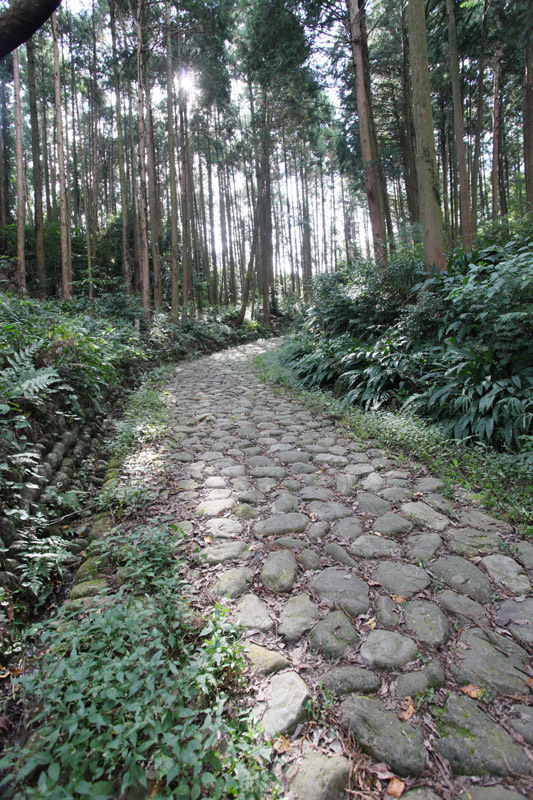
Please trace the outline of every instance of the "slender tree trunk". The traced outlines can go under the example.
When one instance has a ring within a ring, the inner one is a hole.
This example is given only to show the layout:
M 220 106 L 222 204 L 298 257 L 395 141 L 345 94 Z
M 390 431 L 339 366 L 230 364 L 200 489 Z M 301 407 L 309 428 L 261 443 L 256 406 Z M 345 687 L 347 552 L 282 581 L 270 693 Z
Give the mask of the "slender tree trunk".
M 167 108 L 167 133 L 169 168 L 170 198 L 171 269 L 171 314 L 177 321 L 179 314 L 179 255 L 178 222 L 177 180 L 175 156 L 174 113 L 174 106 L 172 44 L 170 8 L 170 0 L 166 0 L 165 4 L 166 46 Z
M 144 321 L 149 322 L 151 318 L 150 297 L 149 252 L 148 233 L 147 206 L 146 144 L 145 131 L 144 91 L 143 78 L 143 32 L 142 28 L 143 6 L 143 0 L 137 0 L 136 21 L 137 51 L 137 91 L 140 182 L 139 211 L 140 243 L 140 272 L 141 298 Z
M 481 50 L 478 70 L 476 122 L 473 159 L 471 178 L 471 220 L 472 232 L 473 238 L 477 234 L 478 214 L 478 182 L 481 146 L 481 138 L 483 123 L 483 102 L 484 96 L 483 91 L 485 67 L 486 20 L 486 15 L 488 0 L 484 0 L 483 5 L 483 13 L 481 35 Z
M 46 293 L 46 271 L 44 241 L 43 194 L 42 168 L 39 141 L 40 137 L 37 107 L 36 73 L 35 64 L 35 47 L 33 37 L 26 42 L 28 77 L 28 86 L 30 113 L 32 149 L 34 198 L 35 208 L 35 231 L 36 265 L 38 291 L 39 297 L 44 297 Z
M 463 107 L 461 92 L 455 20 L 455 0 L 446 0 L 448 19 L 448 31 L 450 50 L 450 71 L 452 87 L 453 105 L 454 135 L 459 174 L 461 221 L 461 233 L 463 249 L 468 253 L 472 251 L 472 236 L 470 218 L 470 197 L 464 140 Z
M 501 120 L 500 115 L 500 60 L 502 55 L 501 50 L 497 49 L 494 59 L 493 74 L 493 125 L 492 154 L 492 174 L 491 178 L 492 186 L 492 220 L 497 221 L 499 214 L 499 189 L 500 131 Z
M 133 254 L 133 291 L 135 295 L 141 295 L 141 251 L 139 217 L 137 199 L 139 195 L 137 179 L 137 167 L 135 155 L 134 128 L 132 109 L 132 100 L 130 91 L 128 87 L 128 110 L 129 132 L 129 140 L 131 171 L 131 182 L 132 192 L 131 196 L 132 212 Z
M 270 289 L 273 271 L 272 220 L 271 183 L 270 162 L 271 149 L 270 126 L 270 120 L 267 105 L 266 93 L 263 98 L 261 115 L 260 160 L 260 179 L 258 183 L 261 189 L 261 213 L 260 217 L 261 233 L 261 266 L 263 309 L 263 320 L 266 327 L 270 327 Z
M 25 182 L 23 148 L 22 114 L 21 101 L 21 87 L 19 63 L 18 50 L 14 50 L 12 55 L 14 95 L 16 164 L 17 204 L 17 283 L 19 289 L 26 289 L 25 249 Z
M 405 183 L 407 203 L 411 224 L 418 223 L 420 216 L 419 211 L 416 169 L 415 140 L 413 128 L 412 95 L 409 65 L 409 53 L 407 29 L 404 8 L 402 8 L 401 15 L 402 45 L 402 84 L 405 131 L 405 166 L 406 170 Z
M 526 212 L 533 212 L 533 33 L 530 28 L 527 38 L 525 49 L 525 73 L 524 96 L 523 130 L 524 148 L 524 168 L 525 180 Z
M 131 292 L 131 267 L 128 242 L 128 196 L 125 165 L 125 155 L 123 131 L 121 101 L 121 91 L 117 49 L 116 21 L 115 14 L 116 5 L 115 0 L 110 0 L 110 14 L 113 68 L 113 76 L 115 96 L 115 111 L 117 135 L 119 178 L 120 182 L 122 250 L 124 291 L 128 296 Z
M 159 238 L 159 208 L 155 162 L 155 153 L 153 133 L 153 122 L 151 106 L 151 93 L 147 78 L 145 75 L 146 88 L 145 92 L 147 112 L 146 137 L 148 168 L 148 182 L 150 206 L 150 219 L 151 237 L 154 305 L 157 312 L 162 310 L 163 302 Z
M 181 174 L 182 229 L 182 300 L 184 308 L 193 300 L 192 281 L 192 248 L 190 174 L 190 168 L 189 163 L 190 157 L 188 123 L 187 106 L 187 100 L 184 88 L 180 85 L 178 91 L 178 97 L 180 128 Z M 178 81 L 182 70 L 181 58 L 178 62 Z M 178 37 L 178 47 L 181 44 Z
M 207 159 L 208 197 L 211 254 L 213 268 L 213 301 L 216 305 L 220 302 L 219 289 L 219 279 L 217 262 L 215 232 L 214 207 L 214 197 L 212 175 L 212 167 L 210 143 L 208 134 L 206 151 Z
M 426 32 L 424 0 L 409 0 L 408 15 L 409 45 L 413 95 L 414 118 L 417 158 L 417 173 L 420 215 L 426 264 L 428 269 L 434 266 L 441 272 L 447 267 L 444 249 L 444 237 L 441 211 L 439 203 L 438 178 L 435 150 L 433 119 L 431 104 Z
M 7 108 L 7 94 L 6 90 L 7 82 L 4 78 L 5 68 L 5 64 L 0 66 L 0 169 L 0 252 L 5 254 L 6 244 L 7 208 L 8 188 L 7 184 L 9 172 L 9 168 L 6 150 Z
M 52 16 L 54 71 L 55 105 L 59 180 L 60 188 L 60 232 L 61 254 L 61 278 L 62 296 L 65 301 L 71 298 L 71 266 L 68 259 L 67 210 L 65 165 L 63 139 L 63 127 L 61 109 L 61 96 L 58 37 L 56 12 Z
M 366 30 L 364 23 L 364 4 L 354 0 L 347 0 L 353 63 L 355 74 L 356 93 L 360 140 L 368 206 L 371 223 L 374 249 L 376 259 L 386 263 L 385 229 L 384 210 L 380 204 L 381 180 L 377 162 L 374 156 L 377 151 L 377 145 L 373 146 L 370 103 L 365 78 L 364 55 L 365 42 L 363 37 Z

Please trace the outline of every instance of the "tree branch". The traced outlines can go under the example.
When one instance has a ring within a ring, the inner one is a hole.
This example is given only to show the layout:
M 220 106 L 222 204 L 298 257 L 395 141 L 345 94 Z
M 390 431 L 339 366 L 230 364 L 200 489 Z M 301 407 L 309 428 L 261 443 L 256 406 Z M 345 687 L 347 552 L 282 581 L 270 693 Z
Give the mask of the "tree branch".
M 14 4 L 0 14 L 0 59 L 5 57 L 9 53 L 30 38 L 44 23 L 60 5 L 61 0 L 18 0 Z

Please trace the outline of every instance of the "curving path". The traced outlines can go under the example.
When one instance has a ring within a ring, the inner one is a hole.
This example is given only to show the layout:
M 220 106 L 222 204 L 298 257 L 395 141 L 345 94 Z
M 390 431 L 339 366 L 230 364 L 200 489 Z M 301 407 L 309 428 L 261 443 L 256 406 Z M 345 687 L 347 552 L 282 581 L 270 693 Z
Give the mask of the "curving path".
M 277 343 L 261 341 L 179 366 L 168 388 L 175 416 L 169 421 L 160 479 L 166 481 L 162 497 L 189 535 L 191 596 L 200 609 L 221 601 L 243 627 L 243 643 L 250 662 L 248 698 L 266 734 L 280 754 L 276 768 L 287 798 L 325 800 L 398 797 L 413 800 L 468 798 L 475 800 L 522 800 L 533 792 L 533 669 L 530 655 L 533 642 L 533 543 L 519 538 L 511 527 L 463 501 L 451 502 L 440 493 L 443 484 L 417 465 L 358 440 L 326 417 L 312 414 L 288 393 L 261 383 L 252 369 L 252 357 Z

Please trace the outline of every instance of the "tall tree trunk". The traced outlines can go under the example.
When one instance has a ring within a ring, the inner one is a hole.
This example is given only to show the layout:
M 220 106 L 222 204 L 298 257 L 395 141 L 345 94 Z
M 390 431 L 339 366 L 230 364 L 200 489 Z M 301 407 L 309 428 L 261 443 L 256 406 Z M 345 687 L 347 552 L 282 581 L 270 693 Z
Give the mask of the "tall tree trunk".
M 142 26 L 143 14 L 143 0 L 137 0 L 136 19 L 137 54 L 137 93 L 138 115 L 138 127 L 140 178 L 139 216 L 140 240 L 140 272 L 141 298 L 144 321 L 149 322 L 151 318 L 150 295 L 149 253 L 148 232 L 147 205 L 146 143 L 145 128 L 143 69 L 143 30 Z
M 411 224 L 418 223 L 420 218 L 418 199 L 415 147 L 415 138 L 413 128 L 412 93 L 409 65 L 409 55 L 408 38 L 404 7 L 402 7 L 401 15 L 402 45 L 402 86 L 405 129 L 405 166 L 406 170 L 405 183 L 407 203 Z
M 61 286 L 62 296 L 64 300 L 70 299 L 72 294 L 71 283 L 71 266 L 68 259 L 68 247 L 66 183 L 63 135 L 63 126 L 61 110 L 61 93 L 59 59 L 58 31 L 56 13 L 52 17 L 54 72 L 55 106 L 59 181 L 60 189 L 60 234 L 61 256 Z
M 213 301 L 215 305 L 220 302 L 219 289 L 219 279 L 217 261 L 215 233 L 214 206 L 214 196 L 212 174 L 212 166 L 210 140 L 208 134 L 206 142 L 207 169 L 208 187 L 208 198 L 209 218 L 210 236 L 211 256 L 213 267 Z
M 148 163 L 148 182 L 150 206 L 150 216 L 152 259 L 154 304 L 156 311 L 161 312 L 163 305 L 159 236 L 159 205 L 157 189 L 157 181 L 155 165 L 155 152 L 153 132 L 153 121 L 151 105 L 151 93 L 147 78 L 145 74 L 146 89 L 145 93 L 147 113 L 146 130 L 146 139 Z
M 463 248 L 468 254 L 472 249 L 472 237 L 470 217 L 470 197 L 464 140 L 463 107 L 461 91 L 456 33 L 454 0 L 446 0 L 448 19 L 448 31 L 450 50 L 450 71 L 452 88 L 453 104 L 454 136 L 459 173 L 461 234 Z
M 191 202 L 190 181 L 190 156 L 186 92 L 180 82 L 178 89 L 179 120 L 180 128 L 181 180 L 182 226 L 182 301 L 184 308 L 193 301 L 192 273 L 193 269 L 192 260 Z M 180 51 L 181 45 L 180 34 L 178 31 L 178 82 L 180 80 L 182 66 Z
M 9 167 L 6 149 L 7 115 L 7 80 L 5 79 L 6 65 L 0 63 L 0 250 L 2 254 L 6 251 L 6 232 L 8 209 L 8 185 Z
M 527 37 L 525 48 L 525 72 L 524 95 L 523 129 L 524 149 L 524 163 L 526 206 L 526 212 L 533 212 L 533 32 L 530 27 Z
M 485 67 L 486 22 L 486 15 L 488 0 L 484 0 L 483 5 L 483 11 L 481 35 L 481 49 L 478 70 L 477 92 L 476 115 L 476 121 L 473 159 L 471 177 L 471 224 L 473 237 L 477 235 L 478 213 L 478 182 L 481 146 L 481 138 L 483 123 L 483 103 L 484 95 L 483 91 Z
M 499 213 L 499 178 L 500 142 L 500 128 L 501 124 L 500 111 L 500 74 L 501 68 L 500 61 L 502 53 L 500 49 L 497 49 L 494 57 L 493 76 L 493 115 L 492 119 L 493 123 L 492 156 L 492 173 L 491 177 L 492 189 L 492 220 L 497 221 Z
M 420 215 L 426 264 L 428 269 L 434 266 L 440 271 L 445 270 L 447 265 L 444 250 L 444 236 L 438 190 L 438 175 L 436 159 L 432 110 L 431 103 L 424 0 L 409 0 L 408 11 L 408 21 L 410 60 L 413 93 L 414 121 L 417 157 L 417 174 Z
M 18 50 L 14 50 L 12 55 L 14 95 L 16 164 L 17 204 L 17 283 L 19 289 L 26 289 L 25 251 L 25 182 L 23 148 L 22 114 L 21 101 L 21 87 L 19 63 Z
M 170 200 L 171 269 L 171 314 L 177 321 L 179 313 L 179 255 L 178 220 L 177 179 L 175 157 L 174 112 L 174 98 L 173 85 L 174 79 L 172 65 L 172 42 L 170 8 L 170 0 L 166 0 L 165 5 L 166 45 L 167 111 L 167 135 L 169 166 Z
M 115 0 L 109 0 L 112 47 L 113 75 L 115 98 L 115 109 L 117 136 L 119 176 L 120 183 L 122 247 L 123 273 L 124 292 L 129 295 L 131 291 L 131 267 L 128 242 L 128 195 L 126 178 L 124 140 L 123 133 L 120 78 L 117 50 L 116 22 L 115 13 L 116 5 Z
M 46 294 L 46 270 L 44 240 L 43 197 L 43 187 L 41 159 L 39 141 L 40 137 L 37 107 L 36 73 L 35 64 L 35 47 L 33 37 L 26 42 L 27 58 L 28 84 L 31 130 L 35 216 L 35 232 L 36 264 L 38 295 L 43 298 Z
M 385 227 L 384 210 L 380 201 L 380 193 L 382 192 L 381 179 L 375 155 L 377 151 L 377 144 L 373 145 L 370 102 L 370 98 L 367 92 L 367 83 L 365 79 L 365 61 L 364 57 L 366 26 L 364 22 L 364 0 L 347 0 L 350 29 L 350 35 L 355 78 L 358 120 L 365 184 L 369 213 L 371 222 L 374 251 L 376 259 L 386 263 Z
M 260 178 L 257 183 L 261 190 L 259 197 L 261 210 L 260 218 L 261 268 L 263 308 L 263 320 L 266 327 L 270 327 L 270 287 L 272 282 L 273 268 L 272 219 L 270 156 L 271 152 L 270 121 L 266 92 L 263 97 L 261 115 L 260 148 Z

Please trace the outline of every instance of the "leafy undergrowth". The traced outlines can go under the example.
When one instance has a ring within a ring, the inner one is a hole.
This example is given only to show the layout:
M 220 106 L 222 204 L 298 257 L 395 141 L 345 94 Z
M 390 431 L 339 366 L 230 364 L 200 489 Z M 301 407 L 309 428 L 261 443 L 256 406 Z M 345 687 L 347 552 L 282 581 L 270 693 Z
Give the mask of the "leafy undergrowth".
M 421 253 L 407 247 L 394 252 L 388 265 L 360 261 L 339 271 L 321 276 L 315 284 L 314 305 L 305 312 L 297 333 L 285 347 L 283 358 L 305 388 L 331 388 L 348 403 L 370 411 L 383 408 L 412 412 L 440 425 L 445 439 L 485 442 L 505 451 L 533 453 L 533 227 L 530 222 L 504 243 L 490 242 L 468 256 L 458 253 L 450 258 L 447 271 L 427 278 Z
M 480 504 L 521 527 L 524 534 L 533 536 L 533 472 L 530 462 L 519 455 L 499 452 L 485 443 L 451 441 L 446 437 L 441 428 L 409 413 L 377 410 L 365 410 L 349 406 L 327 389 L 304 389 L 296 374 L 287 365 L 280 352 L 271 351 L 256 358 L 256 364 L 263 380 L 288 389 L 299 396 L 303 403 L 316 412 L 331 414 L 338 425 L 345 426 L 348 432 L 356 437 L 390 449 L 400 457 L 425 464 L 434 475 L 443 479 L 450 497 L 457 485 L 472 493 Z
M 257 800 L 270 796 L 271 779 L 267 767 L 272 752 L 258 738 L 248 717 L 232 698 L 241 685 L 243 664 L 237 629 L 224 618 L 224 612 L 217 608 L 208 619 L 197 619 L 182 598 L 186 589 L 174 554 L 182 539 L 176 526 L 161 526 L 153 528 L 117 529 L 106 541 L 106 548 L 128 582 L 116 594 L 100 593 L 83 612 L 71 610 L 58 627 L 57 620 L 28 632 L 39 653 L 34 671 L 19 680 L 24 695 L 31 700 L 30 737 L 24 748 L 6 753 L 0 767 L 10 772 L 3 783 L 16 798 L 51 798 L 63 800 L 152 797 L 182 800 L 229 798 Z

